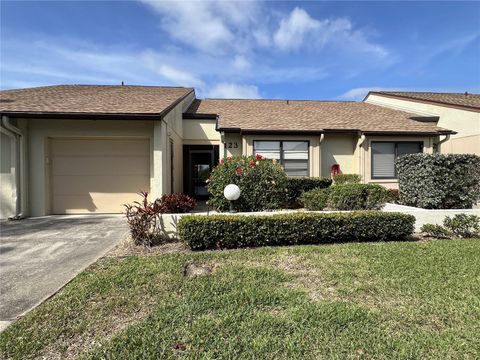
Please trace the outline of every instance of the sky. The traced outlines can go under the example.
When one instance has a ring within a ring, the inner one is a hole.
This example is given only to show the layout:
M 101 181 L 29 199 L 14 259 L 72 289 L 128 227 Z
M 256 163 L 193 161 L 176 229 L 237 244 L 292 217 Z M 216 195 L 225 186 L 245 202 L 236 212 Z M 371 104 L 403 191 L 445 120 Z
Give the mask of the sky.
M 262 98 L 285 99 L 360 100 L 371 90 L 436 91 L 441 92 L 480 92 L 480 1 L 463 2 L 361 1 L 314 2 L 208 1 L 9 1 L 1 0 L 0 88 L 6 89 L 61 84 L 119 84 L 123 81 L 127 85 L 159 85 L 195 87 L 198 98 Z

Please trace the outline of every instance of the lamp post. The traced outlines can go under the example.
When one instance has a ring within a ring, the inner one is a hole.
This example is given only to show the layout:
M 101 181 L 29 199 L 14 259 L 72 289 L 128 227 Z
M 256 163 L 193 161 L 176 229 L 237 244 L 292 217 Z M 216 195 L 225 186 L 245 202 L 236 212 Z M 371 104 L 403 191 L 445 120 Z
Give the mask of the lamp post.
M 240 196 L 241 195 L 241 191 L 239 187 L 237 185 L 233 184 L 228 184 L 224 189 L 224 195 L 226 199 L 230 202 L 230 207 L 229 212 L 231 213 L 235 213 L 236 211 L 234 208 L 233 201 L 237 200 Z

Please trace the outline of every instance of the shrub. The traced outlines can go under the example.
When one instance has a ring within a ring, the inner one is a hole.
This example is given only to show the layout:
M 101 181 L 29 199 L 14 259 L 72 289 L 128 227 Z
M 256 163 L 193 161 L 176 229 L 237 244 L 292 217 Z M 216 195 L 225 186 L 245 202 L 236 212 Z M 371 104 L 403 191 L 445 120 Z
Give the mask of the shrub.
M 329 196 L 330 188 L 323 189 L 319 188 L 304 192 L 300 197 L 300 202 L 303 206 L 309 210 L 316 211 L 320 211 L 327 207 Z
M 192 250 L 222 249 L 248 247 L 306 244 L 317 244 L 339 242 L 374 241 L 400 240 L 404 239 L 413 233 L 415 218 L 411 215 L 396 213 L 376 212 L 328 213 L 305 213 L 283 214 L 268 216 L 215 215 L 211 216 L 201 216 L 197 215 L 185 216 L 180 219 L 178 227 L 180 238 L 188 244 Z
M 391 203 L 399 203 L 400 199 L 400 193 L 398 189 L 387 189 L 386 197 L 385 201 Z
M 342 185 L 335 185 L 331 187 L 329 192 L 328 207 L 335 210 L 377 210 L 382 208 L 385 203 L 386 193 L 386 189 L 380 185 L 374 184 L 344 184 Z
M 472 237 L 480 235 L 480 217 L 475 215 L 457 214 L 452 217 L 446 216 L 443 223 L 445 228 L 451 231 L 455 236 L 465 238 Z
M 223 194 L 225 186 L 231 183 L 238 185 L 241 190 L 241 196 L 235 203 L 235 208 L 240 211 L 259 211 L 267 209 L 275 209 L 279 208 L 284 204 L 287 184 L 287 178 L 284 170 L 280 164 L 275 161 L 265 159 L 259 155 L 246 157 L 245 156 L 222 159 L 219 165 L 214 168 L 211 174 L 209 181 L 208 189 L 211 195 L 208 204 L 220 211 L 226 211 L 229 207 L 229 203 L 225 198 Z
M 357 174 L 337 174 L 333 176 L 333 181 L 336 185 L 345 184 L 353 184 L 360 183 L 361 181 L 361 176 Z
M 442 209 L 453 208 L 470 208 L 480 197 L 480 156 L 468 154 L 410 154 L 399 157 L 396 162 L 400 191 L 400 197 L 402 204 L 426 208 Z
M 440 225 L 427 223 L 429 224 L 423 224 L 420 230 L 428 236 L 436 238 L 448 238 L 451 234 L 447 229 Z
M 322 189 L 326 188 L 330 186 L 333 180 L 327 178 L 311 177 L 302 177 L 300 178 L 288 178 L 287 181 L 286 206 L 292 208 L 298 208 L 301 204 L 300 200 L 300 196 L 305 192 L 314 189 Z
M 196 205 L 196 201 L 191 197 L 187 195 L 183 194 L 164 194 L 161 198 L 157 200 L 161 207 L 161 211 L 164 213 L 186 213 L 192 211 Z
M 161 242 L 162 238 L 161 233 L 161 220 L 162 208 L 159 201 L 148 202 L 148 192 L 140 192 L 139 194 L 142 198 L 141 202 L 135 201 L 133 205 L 129 203 L 125 205 L 127 221 L 132 238 L 136 245 L 150 246 L 155 244 Z

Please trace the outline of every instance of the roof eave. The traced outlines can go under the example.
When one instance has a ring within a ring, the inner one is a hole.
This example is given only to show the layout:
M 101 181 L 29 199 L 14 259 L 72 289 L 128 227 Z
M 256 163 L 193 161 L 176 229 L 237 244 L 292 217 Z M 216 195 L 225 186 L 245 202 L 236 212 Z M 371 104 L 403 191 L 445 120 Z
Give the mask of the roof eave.
M 93 120 L 113 120 L 117 119 L 132 120 L 158 120 L 163 115 L 160 113 L 79 113 L 57 112 L 18 112 L 0 111 L 0 115 L 18 118 L 34 118 L 41 119 L 39 118 L 62 119 Z
M 437 105 L 464 110 L 472 111 L 476 112 L 480 112 L 480 107 L 471 106 L 467 105 L 454 104 L 440 101 L 431 100 L 417 99 L 410 97 L 402 95 L 395 94 L 391 94 L 384 92 L 373 91 L 369 91 L 363 100 L 364 102 L 371 95 L 376 95 L 390 98 L 394 98 L 407 101 Z

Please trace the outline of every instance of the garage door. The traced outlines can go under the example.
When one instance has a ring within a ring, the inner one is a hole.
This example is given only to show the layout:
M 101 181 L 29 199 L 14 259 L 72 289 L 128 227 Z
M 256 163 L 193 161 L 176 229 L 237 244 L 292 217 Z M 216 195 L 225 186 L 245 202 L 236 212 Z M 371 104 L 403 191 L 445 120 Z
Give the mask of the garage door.
M 150 175 L 150 148 L 148 139 L 51 139 L 51 191 L 52 213 L 57 214 L 88 213 L 119 213 L 124 210 L 123 205 L 139 199 L 137 193 L 141 190 L 149 191 Z

